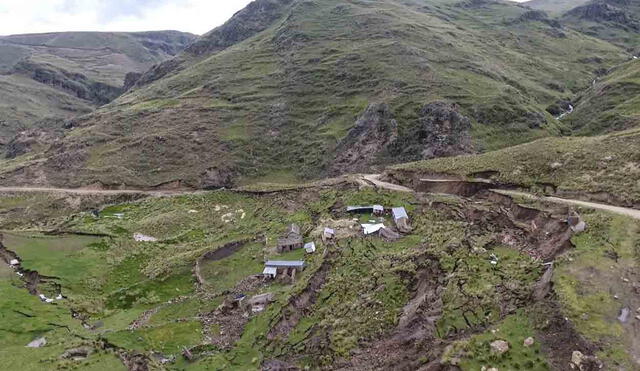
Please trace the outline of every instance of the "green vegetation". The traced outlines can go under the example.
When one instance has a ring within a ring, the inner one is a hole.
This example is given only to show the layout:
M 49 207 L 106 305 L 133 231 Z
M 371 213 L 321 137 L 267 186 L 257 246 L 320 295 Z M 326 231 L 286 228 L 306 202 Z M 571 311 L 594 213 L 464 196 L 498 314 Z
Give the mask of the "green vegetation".
M 299 1 L 274 4 L 276 16 L 263 19 L 258 11 L 250 21 L 239 15 L 230 22 L 240 28 L 255 21 L 261 30 L 245 40 L 230 26 L 228 34 L 215 31 L 197 43 L 211 54 L 185 53 L 174 62 L 167 75 L 122 96 L 117 101 L 84 118 L 63 138 L 65 148 L 79 148 L 80 161 L 62 164 L 62 171 L 51 171 L 52 153 L 21 159 L 28 168 L 44 169 L 49 183 L 77 186 L 94 183 L 148 187 L 180 179 L 182 184 L 199 188 L 228 186 L 240 182 L 246 184 L 256 179 L 292 183 L 301 179 L 320 178 L 332 168 L 335 149 L 370 103 L 386 103 L 398 125 L 398 148 L 381 149 L 379 162 L 399 162 L 423 157 L 421 148 L 409 153 L 402 153 L 403 141 L 419 128 L 422 106 L 437 101 L 457 103 L 460 112 L 471 119 L 470 135 L 476 151 L 492 150 L 567 132 L 570 128 L 544 112 L 547 107 L 587 89 L 594 77 L 594 71 L 620 63 L 628 57 L 621 48 L 570 30 L 560 30 L 544 22 L 520 18 L 530 10 L 510 2 L 467 3 L 450 0 L 380 0 L 369 2 L 326 0 L 318 2 Z M 585 55 L 594 57 L 585 63 Z
M 530 293 L 529 289 L 540 276 L 539 263 L 528 256 L 522 255 L 512 249 L 501 247 L 496 247 L 489 250 L 497 259 L 497 264 L 493 265 L 490 256 L 486 253 L 474 253 L 464 249 L 457 249 L 452 255 L 446 254 L 441 259 L 441 265 L 450 276 L 446 292 L 443 296 L 444 307 L 445 311 L 438 324 L 439 335 L 443 337 L 469 327 L 474 327 L 493 323 L 504 315 L 503 311 L 505 307 L 517 308 L 521 302 L 525 301 Z M 483 247 L 478 246 L 476 251 L 482 251 Z
M 637 127 L 640 122 L 640 61 L 633 60 L 617 67 L 595 82 L 593 86 L 579 96 L 574 112 L 562 120 L 572 126 L 574 133 L 581 135 L 591 135 Z
M 0 344 L 9 361 L 34 370 L 44 363 L 51 367 L 97 367 L 118 363 L 114 353 L 95 344 L 130 352 L 157 353 L 176 360 L 168 365 L 169 369 L 258 369 L 265 360 L 286 359 L 295 364 L 315 368 L 358 359 L 363 349 L 392 338 L 402 316 L 411 321 L 412 311 L 436 318 L 424 337 L 444 344 L 421 355 L 427 358 L 442 356 L 442 361 L 471 371 L 482 368 L 546 370 L 550 361 L 540 333 L 546 331 L 532 311 L 531 290 L 542 274 L 540 262 L 505 244 L 501 232 L 508 225 L 492 217 L 479 224 L 460 215 L 502 211 L 486 201 L 470 202 L 455 197 L 378 191 L 371 188 L 355 190 L 342 183 L 340 187 L 309 188 L 258 195 L 221 191 L 173 197 L 153 198 L 105 207 L 97 219 L 88 213 L 77 213 L 57 221 L 70 230 L 87 233 L 107 233 L 111 237 L 45 236 L 25 232 L 5 234 L 5 244 L 21 257 L 24 267 L 57 277 L 66 298 L 49 305 L 28 294 L 18 276 L 10 270 L 0 270 L 0 288 L 7 299 L 0 304 Z M 586 233 L 573 237 L 576 248 L 558 260 L 554 282 L 560 307 L 579 333 L 594 343 L 603 344 L 598 355 L 608 366 L 634 367 L 628 353 L 633 351 L 632 323 L 621 324 L 616 319 L 623 304 L 635 310 L 638 305 L 632 284 L 621 279 L 636 275 L 638 225 L 620 217 L 612 217 L 599 213 L 583 213 L 589 226 Z M 350 215 L 342 211 L 345 204 L 405 205 L 415 230 L 398 241 L 389 242 L 376 237 L 362 238 Z M 249 277 L 262 271 L 264 259 L 305 259 L 307 266 L 293 284 L 280 281 L 251 286 Z M 268 292 L 275 293 L 275 301 L 262 312 L 244 317 L 241 310 L 229 320 L 219 307 L 237 292 L 249 296 Z M 307 241 L 314 239 L 320 249 L 310 256 L 301 250 L 277 255 L 274 242 L 290 222 L 299 223 Z M 234 241 L 257 238 L 221 260 L 202 260 L 200 270 L 205 285 L 197 285 L 193 275 L 195 260 Z M 335 246 L 321 244 L 318 233 L 322 226 L 336 224 L 344 235 Z M 66 349 L 85 345 L 97 350 L 85 360 L 75 362 L 58 358 Z M 500 356 L 491 353 L 489 344 L 496 339 L 508 341 L 511 350 Z M 29 353 L 23 346 L 41 335 L 47 337 L 48 345 Z M 158 238 L 156 242 L 135 242 L 132 234 L 141 233 Z M 229 348 L 213 345 L 210 340 L 231 335 Z M 184 348 L 191 349 L 197 358 L 190 362 L 181 355 Z M 72 308 L 92 329 L 84 329 L 81 321 L 68 315 Z M 529 335 L 536 340 L 532 346 L 522 344 Z M 426 296 L 423 301 L 416 301 L 416 290 Z M 39 286 L 47 294 L 50 285 Z
M 637 222 L 617 216 L 612 216 L 602 213 L 591 213 L 584 216 L 589 227 L 586 232 L 573 238 L 576 248 L 560 261 L 554 279 L 555 287 L 567 316 L 576 327 L 579 332 L 595 343 L 608 345 L 597 355 L 612 368 L 635 368 L 634 359 L 638 355 L 633 333 L 635 311 L 640 303 L 632 292 L 634 290 L 632 280 L 639 272 L 637 263 L 640 256 L 637 249 L 640 239 L 640 226 Z M 617 318 L 625 306 L 631 310 L 628 323 L 621 323 Z
M 531 8 L 545 11 L 552 15 L 560 15 L 574 8 L 585 4 L 591 0 L 531 0 L 526 2 L 526 6 Z
M 400 178 L 425 174 L 439 173 L 471 178 L 480 173 L 488 173 L 498 182 L 526 187 L 542 189 L 549 184 L 557 187 L 558 192 L 572 194 L 577 193 L 589 198 L 589 193 L 604 193 L 610 197 L 609 203 L 634 204 L 640 202 L 640 188 L 637 183 L 640 160 L 640 130 L 636 129 L 606 136 L 578 138 L 550 138 L 485 154 L 437 159 L 400 165 L 392 168 L 388 171 Z
M 119 95 L 127 73 L 132 72 L 142 73 L 155 64 L 170 58 L 181 50 L 193 39 L 194 35 L 172 31 L 135 33 L 106 33 L 84 32 L 54 33 L 0 37 L 0 115 L 3 121 L 0 127 L 0 142 L 4 146 L 17 132 L 34 127 L 60 130 L 62 125 L 54 120 L 37 123 L 41 120 L 53 118 L 67 118 L 88 113 Z M 109 99 L 94 99 L 103 95 Z
M 467 340 L 456 341 L 444 358 L 456 364 L 463 370 L 480 370 L 483 366 L 487 368 L 495 367 L 500 370 L 534 370 L 539 371 L 548 370 L 549 368 L 540 349 L 540 344 L 536 341 L 530 346 L 524 345 L 524 340 L 535 335 L 534 327 L 526 312 L 522 310 L 517 313 L 509 316 L 499 322 L 489 330 L 481 334 L 474 336 Z M 495 340 L 505 340 L 509 345 L 509 350 L 501 355 L 492 353 L 490 345 Z

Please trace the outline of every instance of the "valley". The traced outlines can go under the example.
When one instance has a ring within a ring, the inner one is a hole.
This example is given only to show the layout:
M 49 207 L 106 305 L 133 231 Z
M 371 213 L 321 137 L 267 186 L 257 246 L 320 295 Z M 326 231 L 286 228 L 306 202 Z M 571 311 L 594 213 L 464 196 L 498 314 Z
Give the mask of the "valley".
M 587 231 L 574 235 L 561 217 L 569 214 L 568 207 L 523 199 L 521 207 L 506 196 L 486 191 L 469 198 L 449 195 L 386 190 L 380 180 L 377 189 L 348 179 L 325 186 L 258 193 L 243 191 L 220 191 L 197 194 L 147 198 L 102 209 L 97 217 L 86 211 L 61 217 L 47 237 L 27 231 L 6 233 L 3 245 L 20 259 L 21 266 L 54 278 L 55 282 L 40 285 L 36 294 L 59 287 L 64 298 L 51 304 L 32 299 L 15 274 L 4 279 L 15 298 L 6 303 L 4 332 L 15 322 L 23 335 L 2 346 L 6 360 L 30 364 L 21 354 L 35 354 L 50 367 L 74 364 L 82 368 L 135 358 L 140 367 L 179 369 L 250 369 L 303 363 L 313 368 L 339 365 L 345 369 L 389 368 L 392 364 L 402 368 L 474 369 L 483 365 L 507 369 L 526 366 L 530 369 L 562 368 L 576 350 L 594 356 L 607 365 L 633 365 L 634 360 L 623 355 L 634 346 L 633 323 L 617 325 L 619 307 L 634 308 L 640 301 L 633 289 L 637 275 L 633 247 L 638 238 L 636 221 L 587 209 L 579 211 L 588 223 Z M 363 237 L 343 208 L 350 204 L 375 203 L 407 206 L 413 230 L 395 242 L 377 237 Z M 573 280 L 588 269 L 605 269 L 603 264 L 619 266 L 626 280 L 614 286 L 620 305 L 608 286 L 621 279 L 603 278 L 584 299 L 573 298 Z M 308 239 L 315 239 L 319 247 L 315 254 L 304 254 L 304 249 L 280 255 L 273 250 L 275 238 L 289 222 L 299 223 Z M 303 258 L 308 266 L 296 280 L 255 281 L 266 258 L 292 260 Z M 236 331 L 229 328 L 243 313 L 226 305 L 231 296 L 273 292 L 275 300 L 265 311 L 248 316 Z M 251 239 L 262 236 L 200 269 L 207 286 L 196 283 L 192 267 L 201 255 L 224 248 L 230 242 Z M 491 356 L 482 349 L 495 339 L 506 339 L 512 348 L 506 357 Z M 16 351 L 37 336 L 45 336 L 48 346 L 27 353 Z M 338 232 L 336 242 L 320 243 L 318 228 L 331 225 Z M 549 262 L 554 261 L 553 285 L 539 292 Z M 583 318 L 584 305 L 573 300 L 602 300 L 608 304 L 590 307 L 588 321 Z M 79 348 L 91 350 L 72 362 L 56 355 Z M 548 331 L 560 332 L 577 343 L 554 343 Z M 136 231 L 156 238 L 158 242 L 135 242 L 131 236 Z M 570 322 L 551 322 L 548 329 L 539 316 L 555 321 L 559 313 L 569 314 Z M 595 247 L 614 250 L 616 261 L 592 251 Z M 520 345 L 530 335 L 537 340 L 533 349 Z M 279 316 L 287 317 L 287 329 L 276 330 Z M 598 246 L 596 238 L 609 238 L 611 245 Z M 606 339 L 608 345 L 599 352 L 597 344 Z M 344 318 L 354 305 L 360 310 Z M 481 285 L 478 280 L 490 280 L 491 286 Z M 376 357 L 361 357 L 368 352 L 375 352 Z
M 640 370 L 640 146 L 639 61 L 640 7 L 634 0 L 534 0 L 522 3 L 495 0 L 255 0 L 219 26 L 200 36 L 176 31 L 124 32 L 71 32 L 0 36 L 0 356 L 2 368 L 26 370 L 353 370 L 490 371 L 523 370 Z

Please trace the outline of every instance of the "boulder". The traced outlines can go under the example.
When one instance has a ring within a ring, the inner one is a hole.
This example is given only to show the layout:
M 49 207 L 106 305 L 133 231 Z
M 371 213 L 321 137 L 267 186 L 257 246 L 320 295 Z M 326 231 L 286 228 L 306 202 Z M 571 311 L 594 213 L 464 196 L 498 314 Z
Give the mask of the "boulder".
M 60 357 L 62 359 L 82 360 L 87 358 L 91 352 L 91 348 L 87 347 L 81 347 L 77 348 L 74 348 L 66 350 Z
M 549 293 L 551 291 L 553 274 L 554 272 L 553 265 L 550 265 L 539 281 L 534 285 L 533 292 L 533 296 L 534 300 L 539 301 L 545 298 Z
M 533 337 L 529 337 L 524 340 L 523 345 L 526 347 L 531 347 L 535 342 L 534 338 Z
M 33 348 L 37 348 L 44 347 L 47 343 L 45 337 L 41 337 L 32 341 L 28 344 L 27 343 L 26 347 Z
M 626 323 L 628 320 L 631 313 L 631 311 L 630 309 L 625 307 L 620 310 L 620 315 L 619 313 L 618 320 L 622 323 Z
M 574 212 L 567 218 L 567 223 L 571 229 L 574 233 L 580 233 L 585 231 L 587 227 L 586 223 L 584 222 L 578 213 Z
M 490 345 L 491 349 L 491 352 L 494 354 L 501 355 L 509 351 L 509 343 L 503 340 L 495 340 L 497 341 L 493 341 Z
M 579 351 L 573 351 L 570 364 L 571 369 L 583 371 L 596 371 L 602 369 L 603 365 L 601 361 L 596 358 L 598 357 L 585 355 Z

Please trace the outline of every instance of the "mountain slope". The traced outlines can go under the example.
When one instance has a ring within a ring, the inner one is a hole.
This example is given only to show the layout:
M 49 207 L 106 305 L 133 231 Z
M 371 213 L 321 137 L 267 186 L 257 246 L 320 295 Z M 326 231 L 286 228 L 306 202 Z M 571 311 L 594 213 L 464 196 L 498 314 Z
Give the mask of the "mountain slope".
M 640 129 L 630 130 L 603 136 L 583 137 L 549 138 L 501 150 L 478 155 L 444 158 L 399 165 L 389 170 L 388 175 L 406 184 L 417 182 L 422 178 L 438 178 L 444 175 L 447 178 L 464 179 L 482 177 L 491 179 L 499 185 L 532 189 L 563 197 L 567 196 L 637 208 L 640 204 Z
M 596 71 L 624 60 L 625 54 L 614 46 L 563 28 L 525 7 L 513 3 L 484 1 L 410 1 L 382 0 L 368 2 L 325 0 L 319 2 L 259 0 L 224 25 L 197 41 L 194 46 L 138 83 L 138 88 L 91 115 L 69 122 L 72 131 L 42 154 L 30 153 L 3 165 L 4 183 L 39 183 L 79 186 L 98 182 L 108 186 L 125 185 L 147 187 L 173 182 L 192 187 L 217 187 L 264 176 L 285 179 L 319 176 L 377 164 L 496 149 L 561 132 L 567 128 L 544 111 L 549 105 L 577 94 L 590 84 Z M 385 121 L 397 123 L 388 141 L 383 134 L 375 144 L 354 137 L 358 132 L 367 133 L 389 126 Z M 348 143 L 363 147 L 353 156 L 334 152 L 352 148 Z M 387 105 L 388 110 L 375 110 L 377 104 Z
M 540 10 L 547 12 L 552 15 L 560 15 L 574 8 L 585 4 L 591 0 L 530 0 L 522 4 L 533 9 Z
M 80 113 L 86 113 L 98 106 L 109 102 L 122 93 L 126 75 L 130 73 L 142 73 L 153 65 L 174 56 L 193 40 L 193 35 L 172 31 L 133 33 L 102 33 L 80 32 L 17 35 L 0 37 L 0 115 L 3 124 L 0 128 L 0 145 L 6 143 L 11 136 L 21 129 L 27 128 L 37 121 L 50 116 L 67 118 Z
M 604 76 L 594 81 L 592 87 L 580 94 L 574 103 L 575 111 L 562 120 L 570 125 L 576 135 L 594 135 L 612 131 L 620 131 L 640 125 L 640 61 L 635 59 L 614 68 Z
M 636 1 L 624 0 L 592 0 L 581 6 L 573 8 L 562 16 L 562 21 L 569 26 L 586 34 L 603 39 L 624 47 L 628 49 L 631 53 L 636 54 L 640 51 L 638 44 L 640 40 L 640 3 Z

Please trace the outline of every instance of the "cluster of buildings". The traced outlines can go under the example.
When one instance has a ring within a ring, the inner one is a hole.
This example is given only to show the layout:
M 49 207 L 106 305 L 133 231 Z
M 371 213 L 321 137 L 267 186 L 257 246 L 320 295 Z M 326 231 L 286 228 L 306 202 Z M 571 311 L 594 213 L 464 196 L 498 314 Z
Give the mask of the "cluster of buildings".
M 400 233 L 407 233 L 411 231 L 409 221 L 409 217 L 404 207 L 394 207 L 390 209 L 386 209 L 380 205 L 372 205 L 368 206 L 348 206 L 346 210 L 348 213 L 367 214 L 371 214 L 375 217 L 382 217 L 388 214 L 392 217 L 397 231 L 387 226 L 383 222 L 377 223 L 370 223 L 361 224 L 363 235 L 368 236 L 376 234 L 388 240 L 396 240 L 401 237 Z M 304 248 L 307 254 L 316 252 L 316 246 L 315 242 L 305 242 L 299 226 L 292 223 L 278 239 L 276 249 L 278 253 L 284 253 Z M 301 260 L 286 261 L 282 260 L 269 260 L 265 264 L 262 274 L 274 279 L 279 276 L 289 277 L 294 280 L 296 275 L 305 269 L 305 262 Z M 327 227 L 323 229 L 322 237 L 323 243 L 328 243 L 336 239 L 336 230 Z

